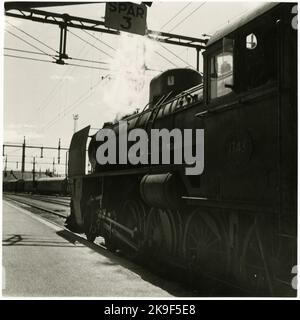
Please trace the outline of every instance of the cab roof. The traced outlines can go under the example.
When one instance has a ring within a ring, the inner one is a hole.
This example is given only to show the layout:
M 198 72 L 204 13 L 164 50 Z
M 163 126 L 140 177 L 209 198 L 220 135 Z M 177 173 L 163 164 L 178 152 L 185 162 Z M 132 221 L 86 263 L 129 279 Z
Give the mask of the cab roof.
M 241 17 L 216 32 L 209 40 L 206 46 L 208 47 L 217 41 L 235 31 L 255 18 L 263 14 L 274 7 L 279 5 L 281 3 L 277 2 L 268 2 L 246 13 Z

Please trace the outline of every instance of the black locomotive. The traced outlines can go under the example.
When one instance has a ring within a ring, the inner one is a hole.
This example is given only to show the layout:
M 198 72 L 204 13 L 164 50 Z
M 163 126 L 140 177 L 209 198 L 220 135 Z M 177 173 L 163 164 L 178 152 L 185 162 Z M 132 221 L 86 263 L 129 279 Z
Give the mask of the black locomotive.
M 296 290 L 292 288 L 293 268 L 297 263 L 297 32 L 293 27 L 293 3 L 267 3 L 238 22 L 228 26 L 211 37 L 203 54 L 204 64 L 203 77 L 195 71 L 187 69 L 168 70 L 152 81 L 150 87 L 150 101 L 143 111 L 124 118 L 128 125 L 128 131 L 138 127 L 148 132 L 154 128 L 205 129 L 205 145 L 204 172 L 200 175 L 188 176 L 184 172 L 187 165 L 98 165 L 96 159 L 96 151 L 99 144 L 93 135 L 89 146 L 89 159 L 93 169 L 92 173 L 85 174 L 86 144 L 89 137 L 89 126 L 74 134 L 70 145 L 69 176 L 71 180 L 72 208 L 67 223 L 70 228 L 79 228 L 91 242 L 99 235 L 104 237 L 107 245 L 111 250 L 119 248 L 148 256 L 164 262 L 181 266 L 195 278 L 207 279 L 241 289 L 249 295 L 296 296 Z M 118 124 L 106 123 L 103 127 L 113 129 L 118 137 Z

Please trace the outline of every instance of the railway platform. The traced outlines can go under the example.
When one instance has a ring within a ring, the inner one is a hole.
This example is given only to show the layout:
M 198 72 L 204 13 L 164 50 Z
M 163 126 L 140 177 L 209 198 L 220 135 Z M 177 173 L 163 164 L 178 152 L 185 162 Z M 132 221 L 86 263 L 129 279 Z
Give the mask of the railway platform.
M 35 297 L 39 296 L 56 297 L 122 297 L 170 297 L 171 293 L 155 285 L 155 281 L 138 267 L 123 259 L 112 255 L 104 249 L 96 250 L 92 245 L 88 245 L 78 237 L 65 229 L 43 219 L 27 210 L 7 201 L 3 200 L 3 268 L 4 278 L 3 296 L 10 297 Z

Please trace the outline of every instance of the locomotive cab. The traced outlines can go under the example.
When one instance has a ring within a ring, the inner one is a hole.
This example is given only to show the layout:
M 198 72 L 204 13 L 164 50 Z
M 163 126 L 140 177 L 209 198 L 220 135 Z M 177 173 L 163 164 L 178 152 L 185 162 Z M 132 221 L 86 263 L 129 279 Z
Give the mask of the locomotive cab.
M 212 107 L 220 101 L 232 100 L 237 96 L 249 92 L 266 85 L 270 85 L 278 80 L 278 69 L 280 44 L 281 37 L 283 33 L 283 26 L 290 22 L 284 20 L 281 8 L 275 3 L 269 3 L 250 13 L 237 22 L 232 24 L 213 35 L 207 43 L 207 48 L 204 53 L 204 66 L 206 97 L 206 103 Z M 272 9 L 273 9 L 273 14 L 263 14 Z

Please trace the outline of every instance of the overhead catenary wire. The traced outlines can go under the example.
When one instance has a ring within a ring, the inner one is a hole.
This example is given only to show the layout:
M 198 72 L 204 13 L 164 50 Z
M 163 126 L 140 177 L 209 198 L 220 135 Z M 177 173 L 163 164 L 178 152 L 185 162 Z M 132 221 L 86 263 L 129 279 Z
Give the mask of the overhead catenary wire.
M 162 29 L 164 28 L 178 16 L 179 16 L 180 13 L 184 11 L 182 10 L 184 10 L 193 2 L 190 2 L 187 4 L 182 8 L 170 19 L 163 25 L 159 28 Z
M 113 58 L 112 56 L 103 50 L 91 43 L 69 30 L 67 31 L 71 33 L 71 34 L 88 44 L 92 47 L 105 54 L 111 58 Z M 34 48 L 38 50 L 42 53 L 46 55 L 51 57 L 56 60 L 56 57 L 43 51 L 43 50 L 37 47 L 23 39 L 8 30 L 6 31 L 16 37 L 22 41 L 23 41 Z M 64 63 L 64 65 L 79 67 L 83 67 L 91 69 L 108 70 L 108 69 L 93 67 L 84 65 L 80 65 L 71 63 Z M 154 52 L 171 64 L 176 67 L 178 67 L 177 65 L 167 58 L 160 53 L 156 52 Z M 104 43 L 103 41 L 99 39 L 87 32 L 90 36 L 99 41 L 103 43 Z M 98 63 L 100 62 L 98 62 L 90 60 L 86 60 L 85 62 Z M 79 58 L 74 58 L 74 60 L 83 61 L 84 59 L 80 60 Z M 105 43 L 108 46 L 113 50 L 117 50 L 116 49 L 110 46 Z M 20 57 L 14 56 L 17 58 L 22 58 Z M 45 60 L 45 62 L 51 62 L 46 60 Z M 28 58 L 29 61 L 32 58 Z M 32 52 L 34 54 L 38 54 L 33 52 Z
M 84 101 L 88 98 L 95 89 L 97 87 L 98 87 L 102 80 L 103 79 L 99 79 L 97 83 L 95 85 L 90 88 L 83 94 L 74 102 L 62 111 L 65 113 L 66 112 L 69 112 L 74 109 L 74 108 L 79 102 L 83 102 Z M 86 97 L 83 96 L 87 95 L 88 93 L 88 96 Z M 82 101 L 81 100 L 83 98 L 85 99 Z M 65 116 L 67 114 L 64 114 L 64 115 Z
M 87 34 L 91 37 L 103 44 L 106 45 L 106 46 L 114 51 L 116 51 L 116 49 L 102 40 L 93 35 L 87 31 L 86 30 L 82 30 L 83 32 Z
M 65 109 L 56 116 L 45 125 L 43 129 L 45 130 L 46 129 L 50 128 L 60 119 L 62 119 L 71 111 L 80 103 L 84 101 L 88 98 L 89 98 L 91 94 L 90 92 L 86 93 L 86 92 L 75 101 L 77 102 L 75 102 L 66 108 L 66 109 L 71 108 L 70 109 L 71 110 L 65 110 Z M 85 95 L 89 94 L 88 95 L 88 96 Z M 62 117 L 60 116 L 63 115 Z
M 39 162 L 41 161 L 36 159 L 35 162 L 36 165 L 53 165 L 53 162 Z M 16 164 L 14 163 L 18 162 L 20 161 L 12 160 L 8 160 L 7 163 L 12 163 Z M 55 165 L 60 166 L 65 166 L 65 163 L 59 163 L 55 162 Z M 34 162 L 29 161 L 26 163 L 31 164 Z M 39 157 L 36 158 L 40 159 Z M 9 170 L 11 170 L 10 168 Z
M 34 153 L 36 158 L 43 159 L 53 159 L 53 156 L 46 156 L 40 157 L 40 155 L 36 153 Z M 20 158 L 21 155 L 19 154 L 11 154 L 7 153 L 8 156 L 9 154 L 9 158 Z M 27 159 L 32 158 L 33 155 L 29 155 L 24 157 Z M 65 152 L 67 152 L 66 150 Z
M 26 144 L 26 148 L 33 149 L 38 149 L 42 148 L 46 150 L 57 150 L 57 147 L 49 146 L 45 146 L 45 145 L 40 143 L 38 144 L 33 145 L 29 144 L 28 140 L 27 138 Z M 12 148 L 21 148 L 23 147 L 23 143 L 9 142 L 5 141 L 7 142 L 2 143 L 5 145 L 6 149 L 7 147 Z M 68 150 L 68 148 L 64 146 L 61 146 L 61 150 Z M 24 138 L 26 137 L 25 135 Z
M 46 55 L 43 53 L 37 52 L 25 50 L 15 48 L 11 48 L 5 47 L 4 50 L 13 51 L 24 53 L 33 54 L 42 55 Z M 77 58 L 73 57 L 68 57 L 69 60 L 79 61 L 91 63 L 100 64 L 109 64 L 106 62 L 93 60 Z
M 5 22 L 14 28 L 25 34 L 29 37 L 33 39 L 46 47 L 51 50 L 57 53 L 59 51 L 57 51 L 53 48 L 48 45 L 42 41 L 33 36 L 27 32 L 16 26 L 7 21 Z
M 13 51 L 24 53 L 32 54 L 41 55 L 45 55 L 44 53 L 32 51 L 20 49 L 7 47 L 4 47 L 4 50 Z
M 173 62 L 167 58 L 159 52 L 155 50 L 155 52 L 154 50 L 155 54 L 159 55 L 159 56 L 171 64 L 176 67 L 178 67 L 178 65 L 177 65 Z
M 7 31 L 8 33 L 19 39 L 34 48 L 41 52 L 41 54 L 43 54 L 51 57 L 56 60 L 53 56 L 45 52 L 41 49 L 37 47 L 29 42 L 21 38 L 8 30 Z M 54 63 L 54 61 L 45 60 L 28 57 L 13 55 L 9 54 L 5 54 L 6 57 L 18 58 L 21 59 L 37 61 L 43 62 Z M 89 66 L 85 65 L 81 65 L 73 63 L 65 63 L 65 65 L 73 67 L 78 67 L 92 69 L 103 70 L 107 70 L 109 69 Z M 56 85 L 48 96 L 49 97 L 49 99 L 52 94 L 57 89 L 58 85 L 57 86 Z M 82 61 L 86 59 L 84 59 L 74 58 L 74 60 Z M 95 63 L 95 61 L 89 60 L 84 61 L 87 62 L 91 62 Z M 33 52 L 26 52 L 28 53 L 39 54 L 35 52 Z M 48 103 L 45 105 L 47 106 L 51 100 L 48 100 Z M 68 71 L 67 69 L 64 75 L 65 76 Z M 41 105 L 40 107 L 37 109 L 41 109 Z M 21 51 L 19 48 L 18 51 L 19 49 L 21 53 Z M 8 48 L 11 49 L 13 48 Z
M 98 47 L 92 44 L 86 40 L 82 38 L 73 32 L 72 31 L 68 31 L 76 37 L 85 42 L 88 44 L 101 52 L 105 53 L 107 55 L 111 58 L 113 58 L 113 56 L 112 56 Z M 167 61 L 171 64 L 176 67 L 178 67 L 177 65 L 167 58 L 160 53 L 156 51 L 155 52 L 155 53 Z M 90 32 L 84 32 L 86 33 L 93 38 L 98 41 L 102 43 L 104 43 L 103 41 L 89 33 Z M 116 51 L 116 49 L 111 46 L 110 46 L 105 43 L 108 46 L 113 50 Z M 83 31 L 85 31 L 84 29 Z
M 164 28 L 183 12 L 192 2 L 190 2 L 183 7 L 171 18 L 163 25 L 161 27 L 162 30 Z M 193 68 L 193 66 L 189 63 L 176 54 L 172 51 L 166 47 L 160 44 L 161 47 L 163 48 L 178 59 L 182 62 L 188 66 Z M 190 16 L 195 12 L 202 6 L 206 3 L 205 2 L 199 6 L 187 16 L 179 22 L 176 26 L 171 29 L 171 31 L 173 30 L 182 23 Z M 173 65 L 177 67 L 177 65 L 176 65 L 164 56 L 163 55 L 156 52 L 156 54 L 158 54 L 164 59 Z
M 43 110 L 47 107 L 54 97 L 58 89 L 61 82 L 64 81 L 65 77 L 69 74 L 70 76 L 76 68 L 76 66 L 70 66 L 68 63 L 69 68 L 67 68 L 61 77 L 61 78 L 55 85 L 48 95 L 47 97 L 43 102 L 38 108 L 38 110 Z M 80 51 L 78 53 L 79 57 L 87 47 L 86 46 L 82 46 Z M 90 51 L 89 47 L 87 51 L 84 55 Z M 82 59 L 76 58 L 77 61 L 81 60 Z M 82 60 L 84 60 L 83 58 Z
M 109 45 L 102 40 L 96 37 L 85 30 L 81 30 L 96 40 L 104 44 L 114 51 L 117 51 L 117 49 Z M 156 52 L 154 52 L 164 59 L 173 65 L 176 66 L 176 64 L 175 64 L 168 59 L 160 53 Z M 146 71 L 157 71 L 155 70 L 150 68 L 146 68 Z M 182 60 L 184 63 L 189 64 L 186 61 Z
M 94 48 L 99 51 L 103 53 L 109 57 L 113 59 L 113 56 L 103 50 L 91 43 L 85 39 L 79 36 L 73 32 L 69 30 L 67 31 L 72 34 L 74 36 L 78 38 L 82 41 Z
M 56 63 L 56 57 L 46 52 L 27 41 L 16 35 L 8 30 L 6 30 L 8 33 L 24 42 L 29 45 L 31 46 L 45 55 L 50 57 L 54 59 Z M 78 67 L 82 67 L 92 69 L 104 70 L 108 70 L 109 69 L 103 68 L 95 67 L 84 65 L 75 64 L 71 63 L 64 63 L 64 65 L 66 65 Z M 104 53 L 110 57 L 112 58 L 112 56 L 108 54 L 104 51 L 95 46 L 89 42 L 86 41 L 71 31 L 68 32 L 72 33 L 75 36 L 86 42 L 93 47 Z M 51 62 L 51 61 L 30 58 L 18 56 L 8 55 L 4 55 L 10 57 L 21 58 L 29 60 L 34 60 L 38 61 Z M 86 60 L 85 62 L 96 63 L 100 63 L 95 61 L 90 60 Z M 74 58 L 74 60 L 82 61 L 86 59 L 84 59 Z
M 176 54 L 172 51 L 166 47 L 160 44 L 161 47 L 163 48 L 178 59 L 182 62 L 189 66 L 190 67 L 194 68 L 193 67 L 190 63 L 189 63 Z
M 108 53 L 93 45 L 89 42 L 77 35 L 70 31 L 69 32 L 71 33 L 76 37 L 88 44 L 92 47 L 112 58 L 112 56 L 108 54 Z M 103 68 L 99 68 L 91 66 L 82 65 L 66 62 L 65 65 L 68 66 L 81 67 L 94 69 L 103 70 L 108 70 L 110 69 Z M 164 59 L 169 63 L 176 67 L 178 66 L 175 63 L 168 59 L 162 54 L 158 52 L 155 53 L 157 54 Z M 103 43 L 109 47 L 113 50 L 117 50 L 116 49 L 106 44 L 101 40 L 97 38 L 91 34 L 87 32 L 85 33 L 87 33 L 92 37 Z M 85 59 L 76 58 L 72 58 L 69 60 L 74 59 L 72 60 L 84 61 Z M 90 60 L 86 60 L 85 62 L 96 63 L 102 63 Z M 31 58 L 23 57 L 27 59 L 34 60 Z M 46 53 L 44 54 L 51 56 L 52 58 L 54 57 Z M 16 56 L 16 58 L 24 58 L 22 57 Z M 45 62 L 52 62 L 50 61 L 46 61 L 45 59 Z M 37 49 L 40 51 L 43 51 L 41 50 Z M 37 54 L 39 53 L 35 53 L 33 54 Z
M 46 60 L 33 58 L 31 57 L 20 56 L 8 54 L 4 54 L 4 56 L 8 57 L 17 58 L 28 60 L 39 61 L 41 62 L 56 63 L 55 61 Z M 71 66 L 80 67 L 89 69 L 106 70 L 111 70 L 108 68 L 94 67 L 92 66 L 84 65 L 69 63 L 64 63 L 64 65 Z
M 67 59 L 78 61 L 93 63 L 100 64 L 108 64 L 107 62 L 99 61 L 91 60 L 87 59 L 83 59 L 79 58 L 70 57 Z
M 34 58 L 29 57 L 19 56 L 8 54 L 4 54 L 5 57 L 9 57 L 22 59 L 36 61 L 43 62 L 54 63 L 53 61 L 40 59 Z
M 59 87 L 60 84 L 65 78 L 69 73 L 70 76 L 73 72 L 75 68 L 74 65 L 72 68 L 72 66 L 69 68 L 67 68 L 61 77 L 61 79 L 57 82 L 53 88 L 47 96 L 43 103 L 38 107 L 38 110 L 44 110 L 49 104 L 55 95 L 55 93 Z M 82 47 L 78 54 L 80 55 L 85 49 L 85 47 Z
M 90 97 L 94 91 L 97 86 L 101 83 L 102 79 L 100 79 L 94 86 L 90 88 L 79 97 L 72 103 L 67 107 L 62 110 L 58 115 L 47 123 L 44 127 L 44 129 L 47 129 L 51 127 L 60 119 L 62 114 L 63 114 L 62 118 L 63 118 L 70 112 L 75 108 L 76 108 L 79 103 L 81 103 Z
M 91 66 L 83 65 L 71 63 L 64 63 L 64 65 L 71 66 L 80 67 L 89 69 L 104 70 L 111 70 L 108 68 L 97 67 Z
M 50 57 L 51 57 L 56 60 L 56 58 L 52 55 L 48 53 L 43 50 L 32 44 L 26 40 L 17 35 L 12 32 L 8 30 L 4 30 L 8 33 L 22 41 L 32 47 L 46 55 Z
M 36 109 L 40 110 L 44 110 L 49 104 L 54 96 L 55 91 L 56 91 L 59 86 L 59 85 L 64 79 L 69 71 L 69 67 L 68 69 L 66 69 L 62 77 L 61 78 L 55 85 L 47 96 L 43 103 Z
M 184 22 L 192 15 L 197 11 L 203 6 L 207 3 L 205 2 L 202 3 L 198 6 L 184 18 L 177 23 L 173 28 L 168 31 L 171 32 Z
M 62 119 L 68 114 L 81 103 L 82 103 L 89 98 L 95 93 L 94 89 L 101 83 L 102 79 L 101 79 L 91 88 L 87 91 L 85 92 L 72 103 L 72 104 L 65 108 L 60 112 L 59 112 L 57 116 L 56 116 L 46 124 L 44 125 L 43 130 L 47 129 L 51 127 L 58 121 L 61 119 Z M 153 70 L 149 69 L 149 71 L 156 71 L 158 70 Z

